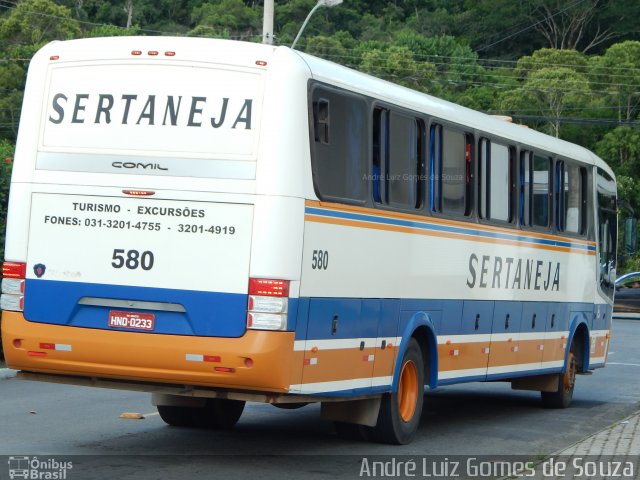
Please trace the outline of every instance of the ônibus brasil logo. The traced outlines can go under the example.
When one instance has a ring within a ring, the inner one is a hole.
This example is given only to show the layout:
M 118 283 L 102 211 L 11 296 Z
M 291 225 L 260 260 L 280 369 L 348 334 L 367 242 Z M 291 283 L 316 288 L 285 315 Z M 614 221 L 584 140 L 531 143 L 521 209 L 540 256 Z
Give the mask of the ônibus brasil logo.
M 11 480 L 19 478 L 25 479 L 42 480 L 64 480 L 68 478 L 67 471 L 73 468 L 72 461 L 60 461 L 50 458 L 43 460 L 38 459 L 38 457 L 20 456 L 10 456 L 8 460 L 9 476 Z

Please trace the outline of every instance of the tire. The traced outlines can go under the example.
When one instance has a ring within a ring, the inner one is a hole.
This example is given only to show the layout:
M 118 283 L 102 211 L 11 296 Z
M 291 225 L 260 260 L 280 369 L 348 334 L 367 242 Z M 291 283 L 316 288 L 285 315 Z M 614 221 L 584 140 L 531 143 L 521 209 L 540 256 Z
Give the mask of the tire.
M 373 438 L 381 443 L 396 444 L 408 444 L 413 440 L 418 428 L 423 405 L 424 389 L 424 362 L 421 348 L 413 337 L 409 343 L 402 359 L 397 392 L 387 393 L 383 395 L 381 402 L 377 425 L 371 429 Z
M 216 429 L 229 429 L 233 428 L 239 419 L 243 411 L 245 405 L 244 401 L 221 399 L 207 399 L 206 403 L 204 407 L 162 406 L 158 404 L 157 408 L 162 420 L 169 425 L 179 427 L 205 428 Z
M 568 358 L 567 368 L 565 372 L 558 375 L 558 389 L 554 392 L 541 392 L 541 397 L 542 403 L 545 408 L 554 408 L 559 409 L 569 407 L 572 401 L 575 383 L 577 368 L 574 344 L 572 343 Z

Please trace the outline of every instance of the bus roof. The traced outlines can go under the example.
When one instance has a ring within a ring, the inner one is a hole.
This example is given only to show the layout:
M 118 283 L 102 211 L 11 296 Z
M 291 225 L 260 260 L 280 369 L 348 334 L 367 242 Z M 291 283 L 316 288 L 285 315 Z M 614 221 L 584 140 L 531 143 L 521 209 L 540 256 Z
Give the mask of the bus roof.
M 614 177 L 614 173 L 604 161 L 588 149 L 500 119 L 375 77 L 286 47 L 218 39 L 175 37 L 130 36 L 126 37 L 111 37 L 52 42 L 39 51 L 36 56 L 50 58 L 57 55 L 63 61 L 95 60 L 102 61 L 135 57 L 148 60 L 150 56 L 161 57 L 166 56 L 183 62 L 208 62 L 236 65 L 257 66 L 262 60 L 267 66 L 274 57 L 288 56 L 315 79 L 356 92 L 371 96 L 413 110 L 436 116 L 442 119 L 536 148 L 551 152 L 589 164 L 595 165 Z

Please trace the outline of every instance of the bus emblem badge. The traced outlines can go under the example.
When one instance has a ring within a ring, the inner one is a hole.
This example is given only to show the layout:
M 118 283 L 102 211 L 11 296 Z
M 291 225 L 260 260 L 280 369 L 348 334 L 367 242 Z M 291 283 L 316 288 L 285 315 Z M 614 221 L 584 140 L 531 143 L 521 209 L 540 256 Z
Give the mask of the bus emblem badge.
M 44 274 L 46 270 L 46 266 L 43 264 L 35 264 L 33 268 L 36 277 L 41 278 Z

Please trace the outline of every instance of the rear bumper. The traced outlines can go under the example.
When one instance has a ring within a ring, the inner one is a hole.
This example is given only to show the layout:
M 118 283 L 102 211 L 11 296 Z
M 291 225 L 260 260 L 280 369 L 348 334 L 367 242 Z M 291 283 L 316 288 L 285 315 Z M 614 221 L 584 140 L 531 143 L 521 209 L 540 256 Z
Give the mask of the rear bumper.
M 127 332 L 73 327 L 27 322 L 21 313 L 4 311 L 2 315 L 2 339 L 7 366 L 22 371 L 174 384 L 194 385 L 227 389 L 287 393 L 291 384 L 299 382 L 291 365 L 302 364 L 294 360 L 294 333 L 247 330 L 241 338 L 200 337 Z M 226 371 L 215 371 L 221 367 Z

